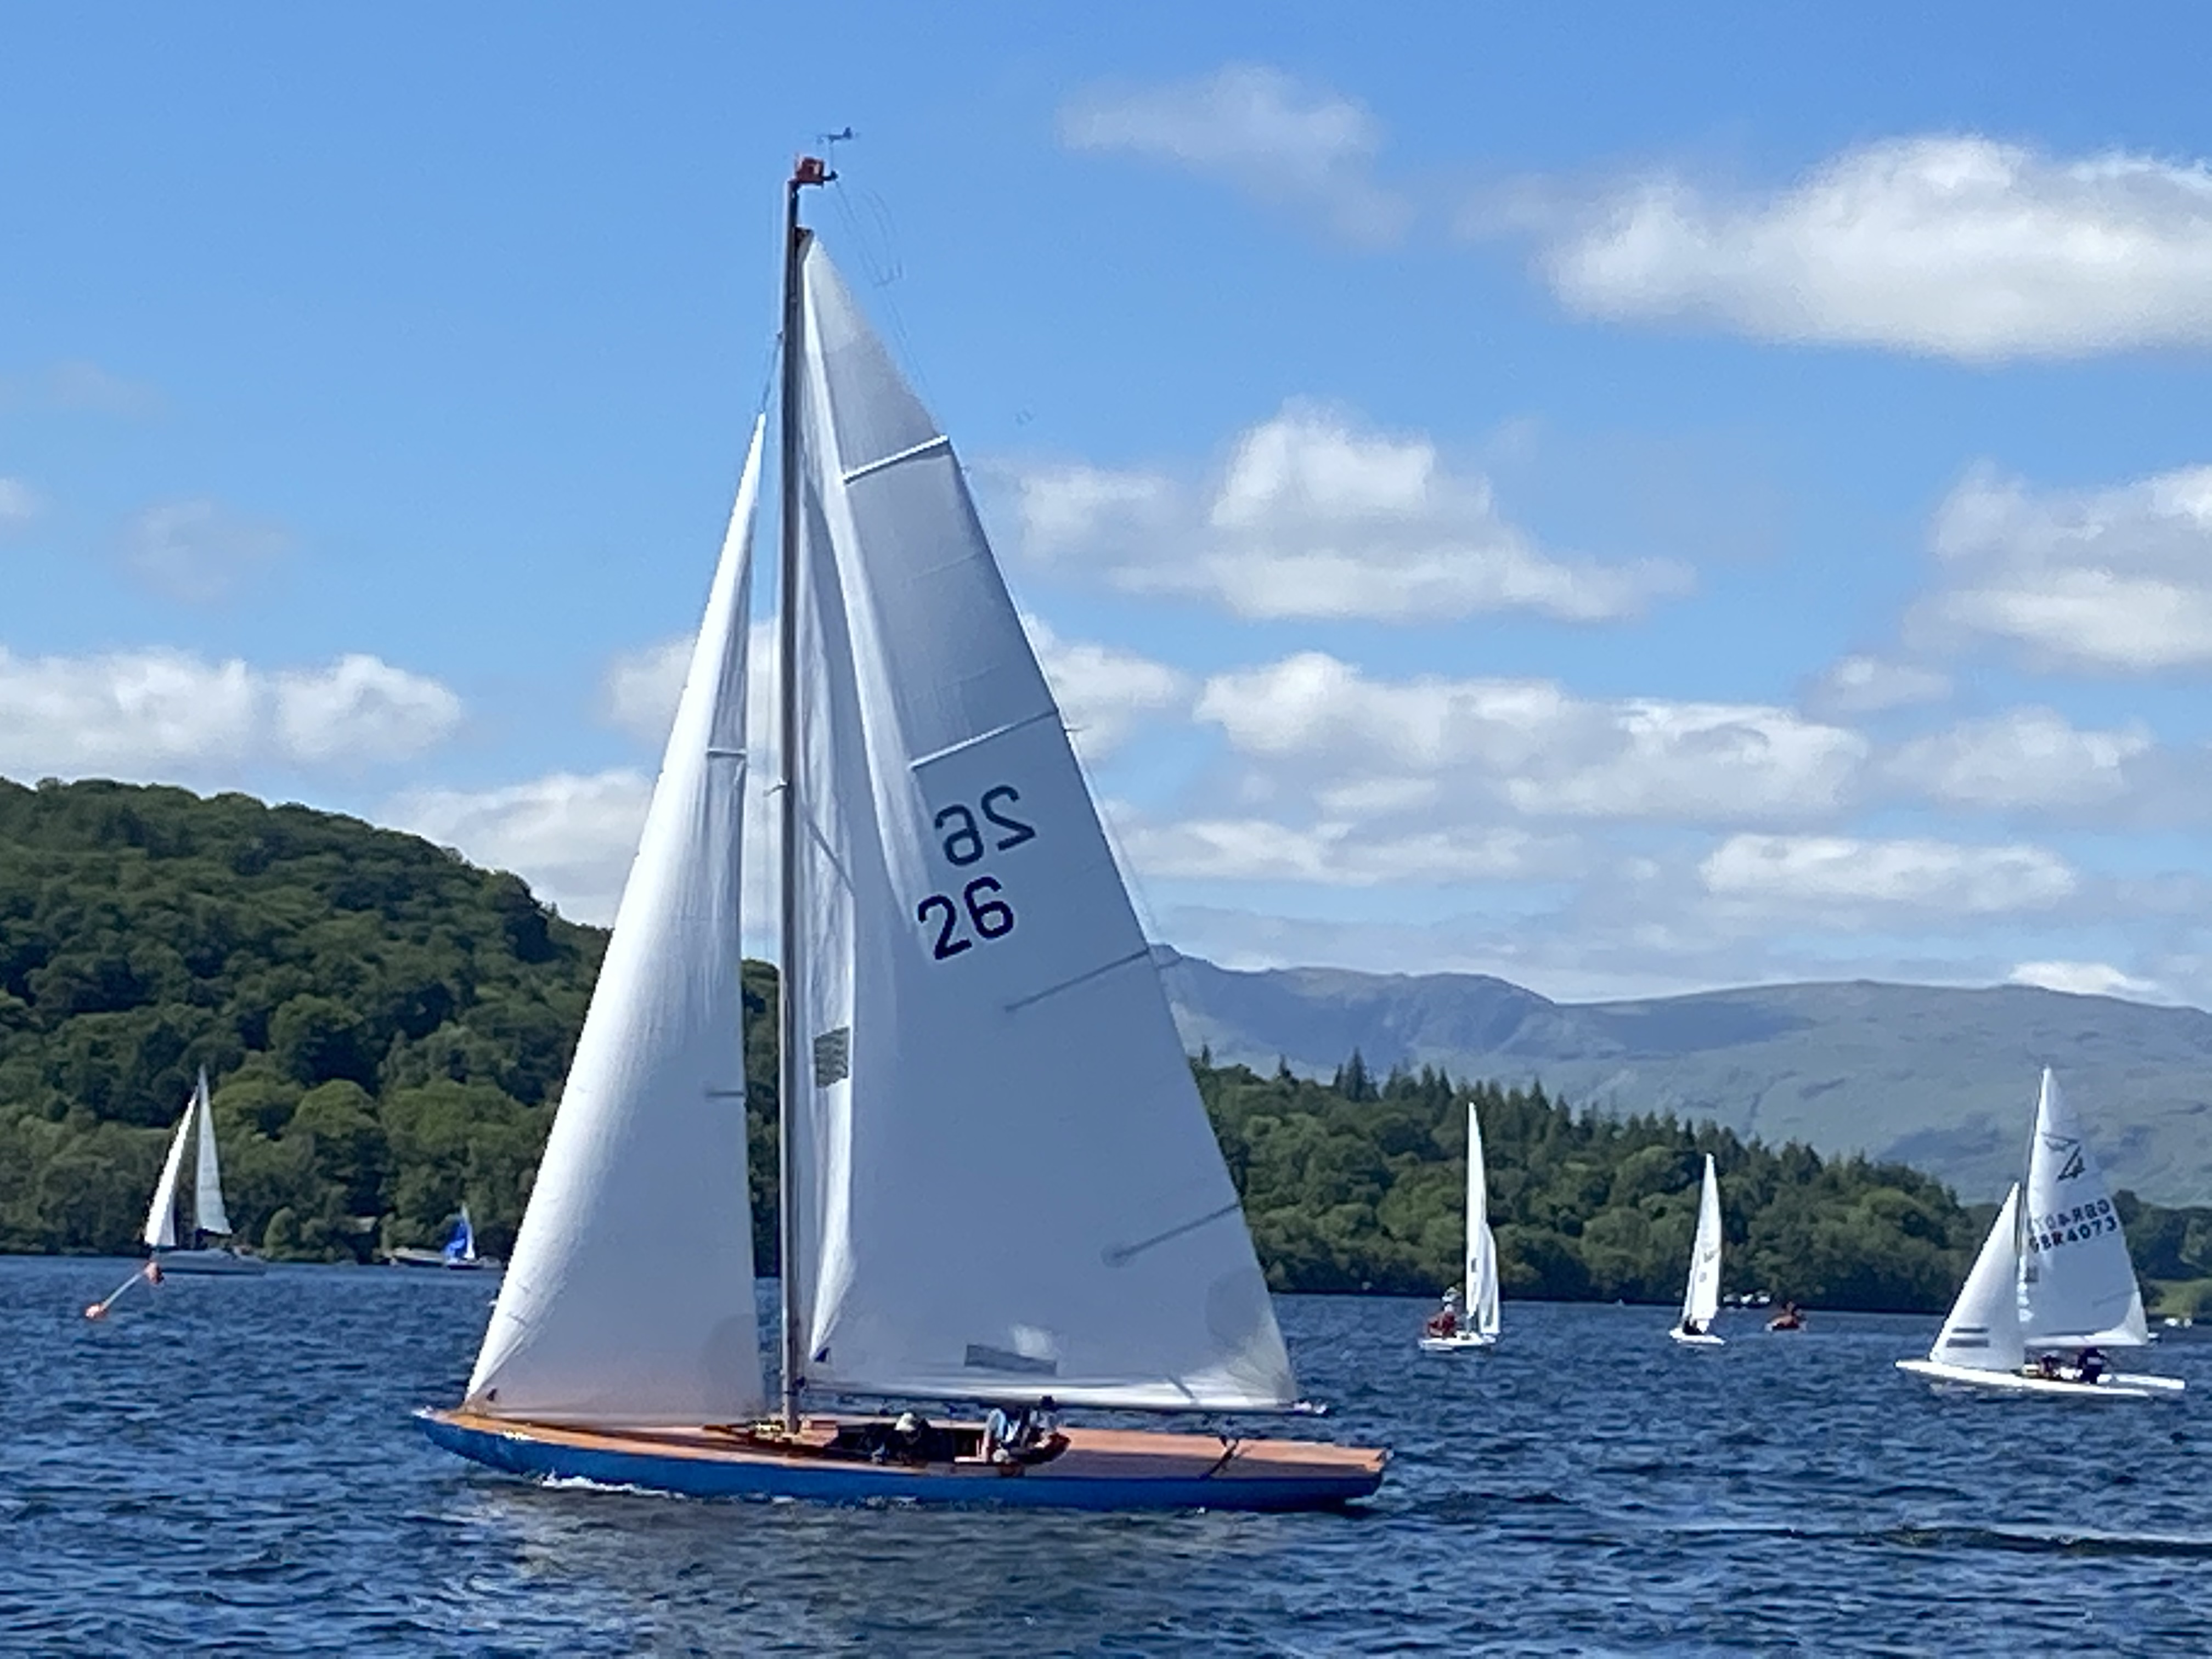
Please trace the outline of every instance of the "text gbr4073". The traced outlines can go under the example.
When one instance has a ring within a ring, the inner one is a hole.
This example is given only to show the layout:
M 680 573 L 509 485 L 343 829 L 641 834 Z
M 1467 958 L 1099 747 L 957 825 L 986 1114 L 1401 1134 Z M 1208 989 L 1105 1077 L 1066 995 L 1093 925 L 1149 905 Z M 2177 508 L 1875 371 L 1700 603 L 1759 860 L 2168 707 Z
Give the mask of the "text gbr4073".
M 940 962 L 1010 934 L 1018 919 L 997 876 L 981 872 L 967 880 L 957 895 L 933 892 L 920 901 L 915 915 L 927 933 L 933 931 L 933 957 Z M 937 811 L 933 823 L 946 861 L 961 871 L 977 865 L 989 854 L 1007 852 L 1036 837 L 1036 830 L 1018 814 L 1020 793 L 1012 784 L 1000 783 L 983 791 L 973 807 L 957 801 Z

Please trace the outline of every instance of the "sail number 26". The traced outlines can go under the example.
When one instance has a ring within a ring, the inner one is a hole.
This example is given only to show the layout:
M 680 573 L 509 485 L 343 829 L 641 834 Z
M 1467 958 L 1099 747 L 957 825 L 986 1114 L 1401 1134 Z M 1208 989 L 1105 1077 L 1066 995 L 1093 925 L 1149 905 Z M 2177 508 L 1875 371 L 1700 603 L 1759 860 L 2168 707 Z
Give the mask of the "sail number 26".
M 935 932 L 932 956 L 940 962 L 1012 932 L 1017 916 L 997 877 L 986 873 L 968 880 L 957 896 L 935 892 L 921 900 L 915 909 L 917 921 Z M 1006 852 L 1036 838 L 1036 830 L 1008 810 L 1019 803 L 1019 793 L 1011 785 L 1000 784 L 984 791 L 974 809 L 958 802 L 938 811 L 933 821 L 946 861 L 963 869 L 980 862 L 988 851 Z

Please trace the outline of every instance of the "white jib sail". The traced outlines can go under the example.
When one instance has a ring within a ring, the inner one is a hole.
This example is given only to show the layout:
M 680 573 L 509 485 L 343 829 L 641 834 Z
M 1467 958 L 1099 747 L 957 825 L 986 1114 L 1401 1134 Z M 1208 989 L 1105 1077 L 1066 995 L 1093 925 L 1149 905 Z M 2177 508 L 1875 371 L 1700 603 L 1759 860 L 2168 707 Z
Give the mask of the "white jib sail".
M 1931 1360 L 1969 1369 L 2007 1372 L 2017 1370 L 2024 1360 L 2016 1292 L 2020 1188 L 2016 1182 L 2011 1189 L 1929 1354 Z
M 195 1116 L 196 1096 L 188 1103 L 172 1137 L 161 1171 L 149 1208 L 143 1236 L 147 1245 L 156 1249 L 173 1248 L 178 1243 L 176 1202 L 185 1152 Z
M 1486 1168 L 1475 1104 L 1471 1100 L 1468 1106 L 1465 1305 L 1479 1334 L 1495 1337 L 1500 1330 L 1499 1296 L 1495 1238 L 1486 1219 Z
M 1698 1223 L 1692 1246 L 1689 1274 L 1680 1323 L 1685 1327 L 1693 1323 L 1701 1329 L 1708 1328 L 1718 1312 L 1721 1273 L 1722 1222 L 1715 1164 L 1711 1153 L 1705 1155 Z
M 2117 1210 L 2081 1128 L 2049 1068 L 2043 1074 L 2024 1197 L 2025 1223 L 2021 1235 L 2019 1293 L 2023 1337 L 2028 1346 L 2140 1346 L 2149 1340 L 2140 1291 Z
M 468 1406 L 488 1413 L 540 1421 L 647 1426 L 743 1419 L 763 1408 L 748 1197 L 739 906 L 741 834 L 745 758 L 746 594 L 763 434 L 757 422 L 732 519 L 634 863 L 536 1182 L 469 1388 Z
M 197 1230 L 210 1234 L 228 1235 L 233 1231 L 225 1209 L 221 1184 L 216 1144 L 206 1073 L 203 1067 L 198 1075 L 191 1110 L 198 1121 L 194 1218 Z
M 951 447 L 891 363 L 817 246 L 805 253 L 804 568 L 800 587 L 799 910 L 805 921 L 800 994 L 812 1085 L 793 1117 L 800 1249 L 793 1263 L 810 1385 L 857 1393 L 1171 1407 L 1265 1408 L 1294 1401 L 1297 1386 L 1233 1188 L 1197 1094 L 1160 983 L 1052 699 L 996 567 Z

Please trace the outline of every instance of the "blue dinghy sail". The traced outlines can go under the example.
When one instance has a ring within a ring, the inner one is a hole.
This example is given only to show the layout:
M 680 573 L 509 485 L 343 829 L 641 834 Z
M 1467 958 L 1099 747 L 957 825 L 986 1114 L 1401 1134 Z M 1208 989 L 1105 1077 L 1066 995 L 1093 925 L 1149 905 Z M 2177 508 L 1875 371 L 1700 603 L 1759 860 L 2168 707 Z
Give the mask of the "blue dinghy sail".
M 493 1322 L 461 1408 L 423 1414 L 434 1440 L 494 1467 L 714 1494 L 913 1498 L 1086 1508 L 1303 1508 L 1366 1496 L 1382 1479 L 1383 1451 L 1209 1434 L 1024 1427 L 1062 1406 L 1216 1412 L 1293 1409 L 1297 1387 L 1233 1187 L 1204 1114 L 1158 976 L 1061 722 L 981 526 L 957 459 L 796 213 L 799 190 L 830 176 L 809 160 L 789 185 L 783 341 L 780 703 L 782 1364 L 780 1410 L 770 1415 L 753 1327 L 737 915 L 744 693 L 743 572 L 759 471 L 760 432 L 603 973 Z M 809 1414 L 809 1395 L 994 1403 L 990 1426 Z

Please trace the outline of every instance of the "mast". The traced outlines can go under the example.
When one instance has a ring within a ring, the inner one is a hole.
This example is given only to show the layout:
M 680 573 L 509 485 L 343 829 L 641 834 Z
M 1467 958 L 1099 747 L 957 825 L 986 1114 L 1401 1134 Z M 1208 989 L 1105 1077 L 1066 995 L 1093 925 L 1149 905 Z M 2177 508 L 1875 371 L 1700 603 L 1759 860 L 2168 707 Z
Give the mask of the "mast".
M 787 1432 L 797 1431 L 805 1348 L 796 1288 L 798 1227 L 792 1150 L 794 1108 L 804 1079 L 798 991 L 799 935 L 797 854 L 800 830 L 797 786 L 799 740 L 798 674 L 800 486 L 798 412 L 804 315 L 799 266 L 810 234 L 799 221 L 799 192 L 805 186 L 824 185 L 836 176 L 818 157 L 800 156 L 787 183 L 782 294 L 780 466 L 779 720 L 780 723 L 779 1129 L 779 1274 L 781 1310 L 781 1419 Z

